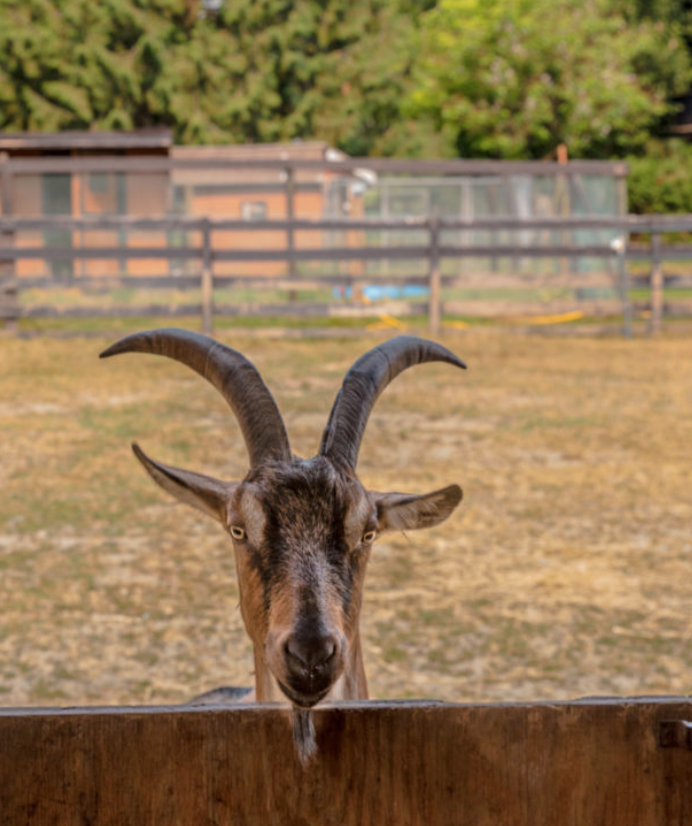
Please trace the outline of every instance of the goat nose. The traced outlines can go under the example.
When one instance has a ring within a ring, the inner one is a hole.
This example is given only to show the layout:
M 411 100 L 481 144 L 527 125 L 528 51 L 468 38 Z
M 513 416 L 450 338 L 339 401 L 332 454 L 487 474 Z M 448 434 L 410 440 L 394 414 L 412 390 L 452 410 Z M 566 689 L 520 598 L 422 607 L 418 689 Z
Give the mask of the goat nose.
M 294 672 L 310 672 L 323 668 L 333 661 L 337 653 L 338 645 L 337 637 L 330 635 L 300 636 L 292 635 L 285 643 L 286 662 L 290 670 Z

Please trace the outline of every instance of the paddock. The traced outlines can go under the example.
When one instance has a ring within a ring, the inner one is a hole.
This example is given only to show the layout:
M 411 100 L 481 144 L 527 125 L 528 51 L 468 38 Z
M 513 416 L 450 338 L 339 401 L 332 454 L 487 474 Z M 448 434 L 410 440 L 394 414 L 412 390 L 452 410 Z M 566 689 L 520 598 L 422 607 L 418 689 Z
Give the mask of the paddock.
M 420 539 L 395 536 L 376 545 L 368 574 L 362 625 L 370 692 L 382 702 L 317 711 L 320 759 L 306 772 L 296 763 L 286 713 L 278 709 L 183 709 L 174 705 L 218 684 L 251 685 L 252 661 L 240 618 L 230 549 L 223 534 L 158 493 L 134 464 L 128 442 L 137 437 L 163 460 L 231 478 L 246 461 L 237 428 L 214 392 L 172 366 L 137 358 L 104 368 L 95 357 L 113 338 L 0 340 L 0 410 L 1 692 L 0 733 L 0 823 L 376 823 L 647 826 L 688 823 L 692 763 L 684 721 L 690 721 L 690 566 L 692 399 L 692 350 L 684 331 L 649 340 L 525 337 L 499 330 L 447 332 L 443 342 L 468 362 L 470 369 L 453 384 L 443 365 L 401 376 L 377 404 L 363 448 L 361 469 L 374 489 L 426 488 L 458 481 L 466 495 L 459 514 Z M 287 416 L 297 452 L 310 455 L 344 371 L 372 341 L 271 341 L 222 330 L 220 338 L 256 360 Z M 572 701 L 575 696 L 678 695 L 676 699 Z M 431 696 L 450 704 L 412 701 Z
M 346 704 L 316 711 L 319 753 L 310 765 L 302 768 L 295 755 L 288 712 L 272 707 L 189 709 L 154 707 L 14 710 L 0 712 L 0 824 L 43 824 L 111 826 L 130 824 L 216 824 L 294 824 L 362 826 L 620 826 L 687 826 L 692 798 L 692 753 L 689 732 L 692 702 L 682 698 L 624 700 L 593 700 L 548 704 L 460 705 L 424 702 Z

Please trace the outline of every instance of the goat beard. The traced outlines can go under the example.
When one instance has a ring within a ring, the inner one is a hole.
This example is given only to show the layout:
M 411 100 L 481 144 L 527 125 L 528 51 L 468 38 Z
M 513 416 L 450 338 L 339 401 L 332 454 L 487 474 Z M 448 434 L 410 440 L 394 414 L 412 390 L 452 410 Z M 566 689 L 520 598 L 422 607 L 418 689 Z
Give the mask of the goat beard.
M 313 718 L 311 710 L 292 706 L 293 734 L 297 752 L 301 763 L 304 767 L 308 765 L 317 752 L 317 745 L 315 737 L 315 730 Z

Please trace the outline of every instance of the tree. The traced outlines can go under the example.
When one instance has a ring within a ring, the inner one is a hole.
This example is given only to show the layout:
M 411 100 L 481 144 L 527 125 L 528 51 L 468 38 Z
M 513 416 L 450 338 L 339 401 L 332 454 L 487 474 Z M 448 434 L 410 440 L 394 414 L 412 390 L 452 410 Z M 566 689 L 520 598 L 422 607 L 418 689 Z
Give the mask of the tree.
M 628 194 L 629 210 L 634 213 L 692 213 L 692 145 L 678 139 L 664 141 L 655 141 L 650 144 L 644 156 L 634 156 L 627 159 L 629 168 L 628 183 Z
M 398 78 L 411 63 L 411 26 L 427 0 L 405 0 L 407 15 L 389 0 L 238 0 L 222 3 L 205 0 L 13 0 L 0 1 L 0 130 L 125 129 L 163 124 L 173 129 L 176 141 L 183 143 L 223 143 L 321 137 L 359 155 L 373 151 L 398 118 L 403 89 Z
M 181 125 L 172 107 L 177 77 L 189 70 L 190 55 L 204 35 L 204 21 L 191 12 L 189 1 L 181 0 L 106 0 L 96 3 L 85 0 L 0 0 L 0 128 L 26 130 L 82 129 L 92 127 L 121 129 L 162 124 L 174 127 Z M 195 118 L 195 107 L 183 117 Z
M 232 75 L 228 96 L 215 119 L 227 129 L 257 140 L 284 140 L 296 138 L 321 138 L 356 156 L 379 151 L 399 113 L 404 92 L 402 79 L 411 63 L 413 43 L 411 32 L 421 0 L 411 0 L 408 14 L 403 14 L 395 0 L 250 0 L 243 3 L 224 3 L 219 12 L 219 24 L 233 39 L 234 49 L 243 62 L 243 71 Z
M 543 157 L 564 141 L 574 156 L 606 157 L 641 152 L 651 134 L 660 135 L 672 110 L 671 96 L 686 91 L 692 76 L 682 28 L 674 19 L 691 0 L 588 0 L 580 6 L 569 0 L 438 0 L 329 0 L 0 0 L 0 130 L 123 129 L 160 125 L 171 127 L 178 143 L 227 143 L 322 138 L 352 154 L 451 155 L 490 157 Z
M 574 157 L 617 157 L 643 151 L 649 138 L 675 109 L 669 98 L 686 90 L 692 78 L 689 56 L 675 24 L 627 21 L 608 0 L 591 0 L 579 5 L 569 0 L 443 0 L 423 17 L 420 50 L 406 112 L 411 117 L 429 119 L 442 136 L 445 153 L 469 157 L 540 158 L 551 154 L 559 143 L 565 143 Z

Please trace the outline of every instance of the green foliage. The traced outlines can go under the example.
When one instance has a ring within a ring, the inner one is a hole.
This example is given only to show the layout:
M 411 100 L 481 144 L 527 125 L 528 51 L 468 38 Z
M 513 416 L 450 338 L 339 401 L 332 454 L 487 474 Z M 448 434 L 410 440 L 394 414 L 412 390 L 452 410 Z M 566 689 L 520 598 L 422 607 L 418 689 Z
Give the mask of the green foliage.
M 358 154 L 374 151 L 397 118 L 403 90 L 398 78 L 411 58 L 410 29 L 425 1 L 408 0 L 406 16 L 387 0 L 248 0 L 223 3 L 217 12 L 207 11 L 199 0 L 37 0 L 0 0 L 0 130 L 119 129 L 160 125 L 171 126 L 179 143 L 267 141 L 319 136 Z
M 689 56 L 676 26 L 645 22 L 633 23 L 614 10 L 610 0 L 591 0 L 577 5 L 570 0 L 443 0 L 424 16 L 419 55 L 415 70 L 415 85 L 407 107 L 411 116 L 430 118 L 444 138 L 448 154 L 471 157 L 540 158 L 554 151 L 558 144 L 565 143 L 574 157 L 612 157 L 642 150 L 651 134 L 672 111 L 669 96 L 685 92 L 692 78 Z
M 686 21 L 689 16 L 691 8 L 689 0 L 614 0 L 613 7 L 629 20 L 634 21 L 645 19 L 666 23 L 680 23 Z M 686 28 L 690 28 L 688 23 Z
M 232 40 L 237 63 L 230 71 L 230 85 L 225 86 L 214 113 L 215 122 L 228 133 L 244 135 L 243 139 L 260 141 L 318 137 L 357 155 L 380 151 L 398 117 L 403 92 L 402 79 L 412 55 L 411 28 L 416 15 L 403 16 L 391 0 L 306 0 L 258 0 L 242 3 L 224 3 L 217 17 L 218 28 Z
M 647 214 L 656 213 L 692 213 L 692 145 L 677 140 L 651 143 L 645 156 L 628 158 L 629 170 L 628 185 L 629 207 L 630 212 Z
M 93 126 L 104 128 L 129 128 L 160 123 L 173 126 L 175 119 L 165 105 L 168 78 L 178 70 L 180 57 L 174 48 L 180 37 L 187 7 L 183 0 L 143 4 L 124 0 L 105 0 L 99 3 L 75 0 L 0 0 L 0 60 L 2 108 L 0 112 L 0 128 L 27 130 L 85 129 Z M 187 27 L 194 30 L 194 22 Z
M 687 90 L 692 77 L 685 39 L 690 32 L 688 0 L 588 0 L 582 5 L 565 0 L 332 0 L 103 0 L 0 0 L 0 130 L 129 129 L 160 125 L 170 127 L 178 143 L 232 143 L 321 138 L 353 155 L 383 155 L 542 158 L 566 142 L 572 157 L 610 157 L 644 153 L 651 138 L 663 135 L 672 111 L 671 97 Z

